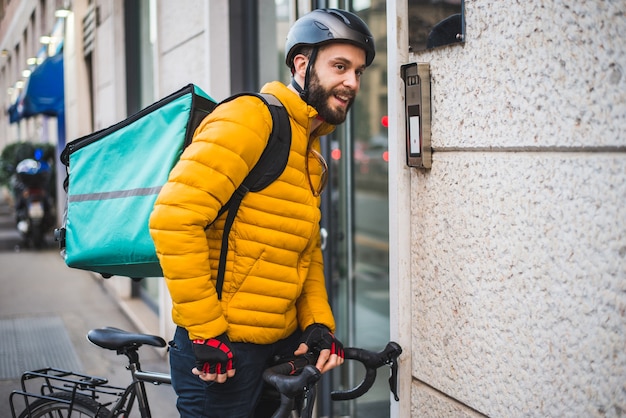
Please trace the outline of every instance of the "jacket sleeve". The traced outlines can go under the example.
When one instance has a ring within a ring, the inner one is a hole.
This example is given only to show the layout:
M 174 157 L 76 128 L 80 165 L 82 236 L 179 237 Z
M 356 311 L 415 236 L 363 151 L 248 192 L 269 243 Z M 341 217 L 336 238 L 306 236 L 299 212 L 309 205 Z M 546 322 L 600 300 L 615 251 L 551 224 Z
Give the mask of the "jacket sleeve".
M 297 301 L 297 308 L 299 325 L 302 330 L 314 323 L 320 323 L 327 326 L 333 332 L 335 332 L 335 323 L 331 308 L 329 304 L 325 280 L 323 258 L 321 248 L 321 240 L 318 227 L 317 232 L 312 239 L 310 245 L 312 246 L 311 263 L 308 273 L 303 286 L 303 290 Z
M 228 325 L 222 312 L 209 262 L 209 244 L 204 229 L 215 220 L 220 209 L 229 199 L 259 158 L 268 141 L 272 123 L 270 112 L 260 99 L 250 96 L 243 96 L 219 106 L 205 118 L 196 131 L 192 142 L 184 151 L 179 161 L 172 170 L 156 201 L 149 223 L 150 230 L 173 303 L 173 319 L 176 324 L 187 329 L 191 338 L 211 338 L 227 331 Z

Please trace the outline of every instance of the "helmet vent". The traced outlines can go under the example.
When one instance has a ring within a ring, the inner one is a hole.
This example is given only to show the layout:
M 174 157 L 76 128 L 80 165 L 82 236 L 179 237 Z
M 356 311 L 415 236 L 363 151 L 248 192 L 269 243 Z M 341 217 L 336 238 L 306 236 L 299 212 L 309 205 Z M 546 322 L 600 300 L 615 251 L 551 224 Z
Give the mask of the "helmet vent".
M 329 28 L 325 25 L 322 23 L 318 21 L 314 21 L 316 22 L 313 22 L 318 28 L 322 30 L 329 31 Z
M 344 23 L 348 26 L 352 25 L 351 24 L 350 20 L 342 14 L 331 9 L 327 9 L 328 13 L 331 14 L 344 21 Z

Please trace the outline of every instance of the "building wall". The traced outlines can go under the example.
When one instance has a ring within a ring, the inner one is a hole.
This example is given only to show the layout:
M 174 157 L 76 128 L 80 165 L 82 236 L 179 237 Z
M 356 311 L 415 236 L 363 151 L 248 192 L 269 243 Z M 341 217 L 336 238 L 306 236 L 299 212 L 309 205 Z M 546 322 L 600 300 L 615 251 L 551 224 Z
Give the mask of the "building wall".
M 21 72 L 27 68 L 27 58 L 35 57 L 42 46 L 39 41 L 42 35 L 49 35 L 53 28 L 55 21 L 54 12 L 58 5 L 56 0 L 24 0 L 19 1 L 4 2 L 3 9 L 4 14 L 0 19 L 0 107 L 3 115 L 0 119 L 0 149 L 7 145 L 17 141 L 48 142 L 55 143 L 57 138 L 56 122 L 55 118 L 40 116 L 24 119 L 17 123 L 10 124 L 8 116 L 6 112 L 16 97 L 7 94 L 8 89 L 14 87 L 17 81 L 26 81 Z
M 403 167 L 404 128 L 398 125 L 393 148 L 390 195 L 401 216 L 409 216 L 408 229 L 402 230 L 403 221 L 391 220 L 392 267 L 397 281 L 408 278 L 408 284 L 395 282 L 391 288 L 409 293 L 411 297 L 393 296 L 406 313 L 396 312 L 399 323 L 394 335 L 409 345 L 411 416 L 600 416 L 619 417 L 626 413 L 626 223 L 626 46 L 623 2 L 595 0 L 583 2 L 551 1 L 498 2 L 479 0 L 465 2 L 466 44 L 412 54 L 397 52 L 395 65 L 415 61 L 431 63 L 433 168 L 427 171 Z M 392 19 L 397 19 L 398 46 L 403 49 L 403 0 L 388 5 Z M 400 84 L 396 73 L 389 78 L 398 93 Z M 402 110 L 400 93 L 391 105 Z M 410 336 L 403 328 L 410 322 Z M 399 248 L 408 241 L 411 249 Z
M 127 117 L 126 100 L 125 54 L 124 31 L 124 0 L 115 0 L 113 1 L 98 1 L 99 13 L 99 24 L 96 30 L 93 63 L 94 113 L 94 131 L 106 128 L 122 120 Z
M 163 0 L 157 0 L 157 31 L 158 35 L 156 65 L 159 70 L 157 76 L 157 87 L 163 94 L 172 92 L 189 83 L 196 84 L 218 101 L 230 95 L 230 77 L 228 23 L 228 1 L 224 0 L 205 2 L 190 0 L 174 2 Z
M 18 142 L 28 142 L 57 144 L 59 140 L 58 119 L 54 117 L 43 115 L 34 116 L 15 123 L 10 123 L 8 113 L 9 107 L 16 102 L 19 94 L 25 89 L 27 77 L 23 76 L 23 70 L 30 69 L 27 59 L 38 56 L 41 49 L 46 47 L 40 42 L 42 36 L 49 36 L 54 34 L 57 21 L 54 12 L 62 6 L 58 0 L 24 0 L 19 1 L 3 2 L 2 9 L 3 14 L 0 18 L 0 108 L 2 112 L 0 119 L 0 151 L 8 145 Z M 57 170 L 57 190 L 62 190 L 62 170 Z M 57 199 L 57 218 L 63 213 L 63 207 Z M 16 88 L 19 82 L 24 84 L 22 88 Z M 58 38 L 53 45 L 58 43 Z M 12 93 L 8 94 L 10 89 Z
M 79 138 L 94 131 L 91 115 L 92 113 L 90 97 L 91 93 L 90 82 L 84 56 L 83 31 L 83 25 L 82 20 L 86 13 L 88 5 L 88 0 L 78 0 L 73 3 L 72 14 L 66 19 L 66 34 L 64 42 L 64 75 L 66 142 Z M 102 36 L 95 35 L 95 39 L 102 44 Z M 61 201 L 66 200 L 62 197 Z

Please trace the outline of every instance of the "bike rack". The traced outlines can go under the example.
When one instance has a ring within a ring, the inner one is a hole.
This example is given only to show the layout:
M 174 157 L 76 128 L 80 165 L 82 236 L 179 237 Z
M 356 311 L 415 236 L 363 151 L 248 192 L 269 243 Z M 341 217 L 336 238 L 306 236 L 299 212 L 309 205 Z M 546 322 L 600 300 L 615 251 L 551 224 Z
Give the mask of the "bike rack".
M 68 404 L 71 410 L 76 394 L 83 395 L 95 400 L 103 396 L 117 397 L 124 392 L 123 388 L 108 385 L 108 380 L 104 378 L 74 372 L 55 368 L 45 368 L 45 369 L 23 372 L 21 379 L 21 390 L 13 390 L 9 397 L 9 400 L 12 416 L 16 418 L 15 403 L 15 398 L 23 398 L 25 405 L 24 410 L 30 413 L 31 403 L 38 399 L 45 399 Z M 59 392 L 59 391 L 73 394 L 70 399 L 62 399 L 50 396 L 54 391 Z M 40 393 L 29 391 L 27 387 L 36 384 L 40 389 Z

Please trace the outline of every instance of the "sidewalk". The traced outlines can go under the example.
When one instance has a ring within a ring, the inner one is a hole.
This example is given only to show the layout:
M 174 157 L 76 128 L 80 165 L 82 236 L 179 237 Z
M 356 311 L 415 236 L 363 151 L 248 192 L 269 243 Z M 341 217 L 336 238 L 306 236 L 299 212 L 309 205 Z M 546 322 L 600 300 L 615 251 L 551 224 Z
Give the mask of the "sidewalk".
M 89 329 L 106 326 L 112 326 L 131 331 L 139 330 L 107 292 L 101 280 L 89 272 L 67 268 L 61 258 L 55 243 L 51 242 L 49 248 L 41 251 L 27 250 L 15 251 L 20 239 L 14 225 L 12 212 L 0 190 L 0 417 L 11 417 L 8 398 L 11 391 L 19 387 L 19 378 L 23 370 L 52 366 L 109 378 L 110 384 L 126 386 L 131 379 L 125 368 L 125 358 L 117 356 L 115 352 L 102 349 L 89 343 L 85 337 Z M 169 385 L 157 386 L 149 385 L 148 390 L 153 418 L 176 417 L 175 394 Z M 140 350 L 142 369 L 168 372 L 167 357 L 164 350 L 145 347 Z

